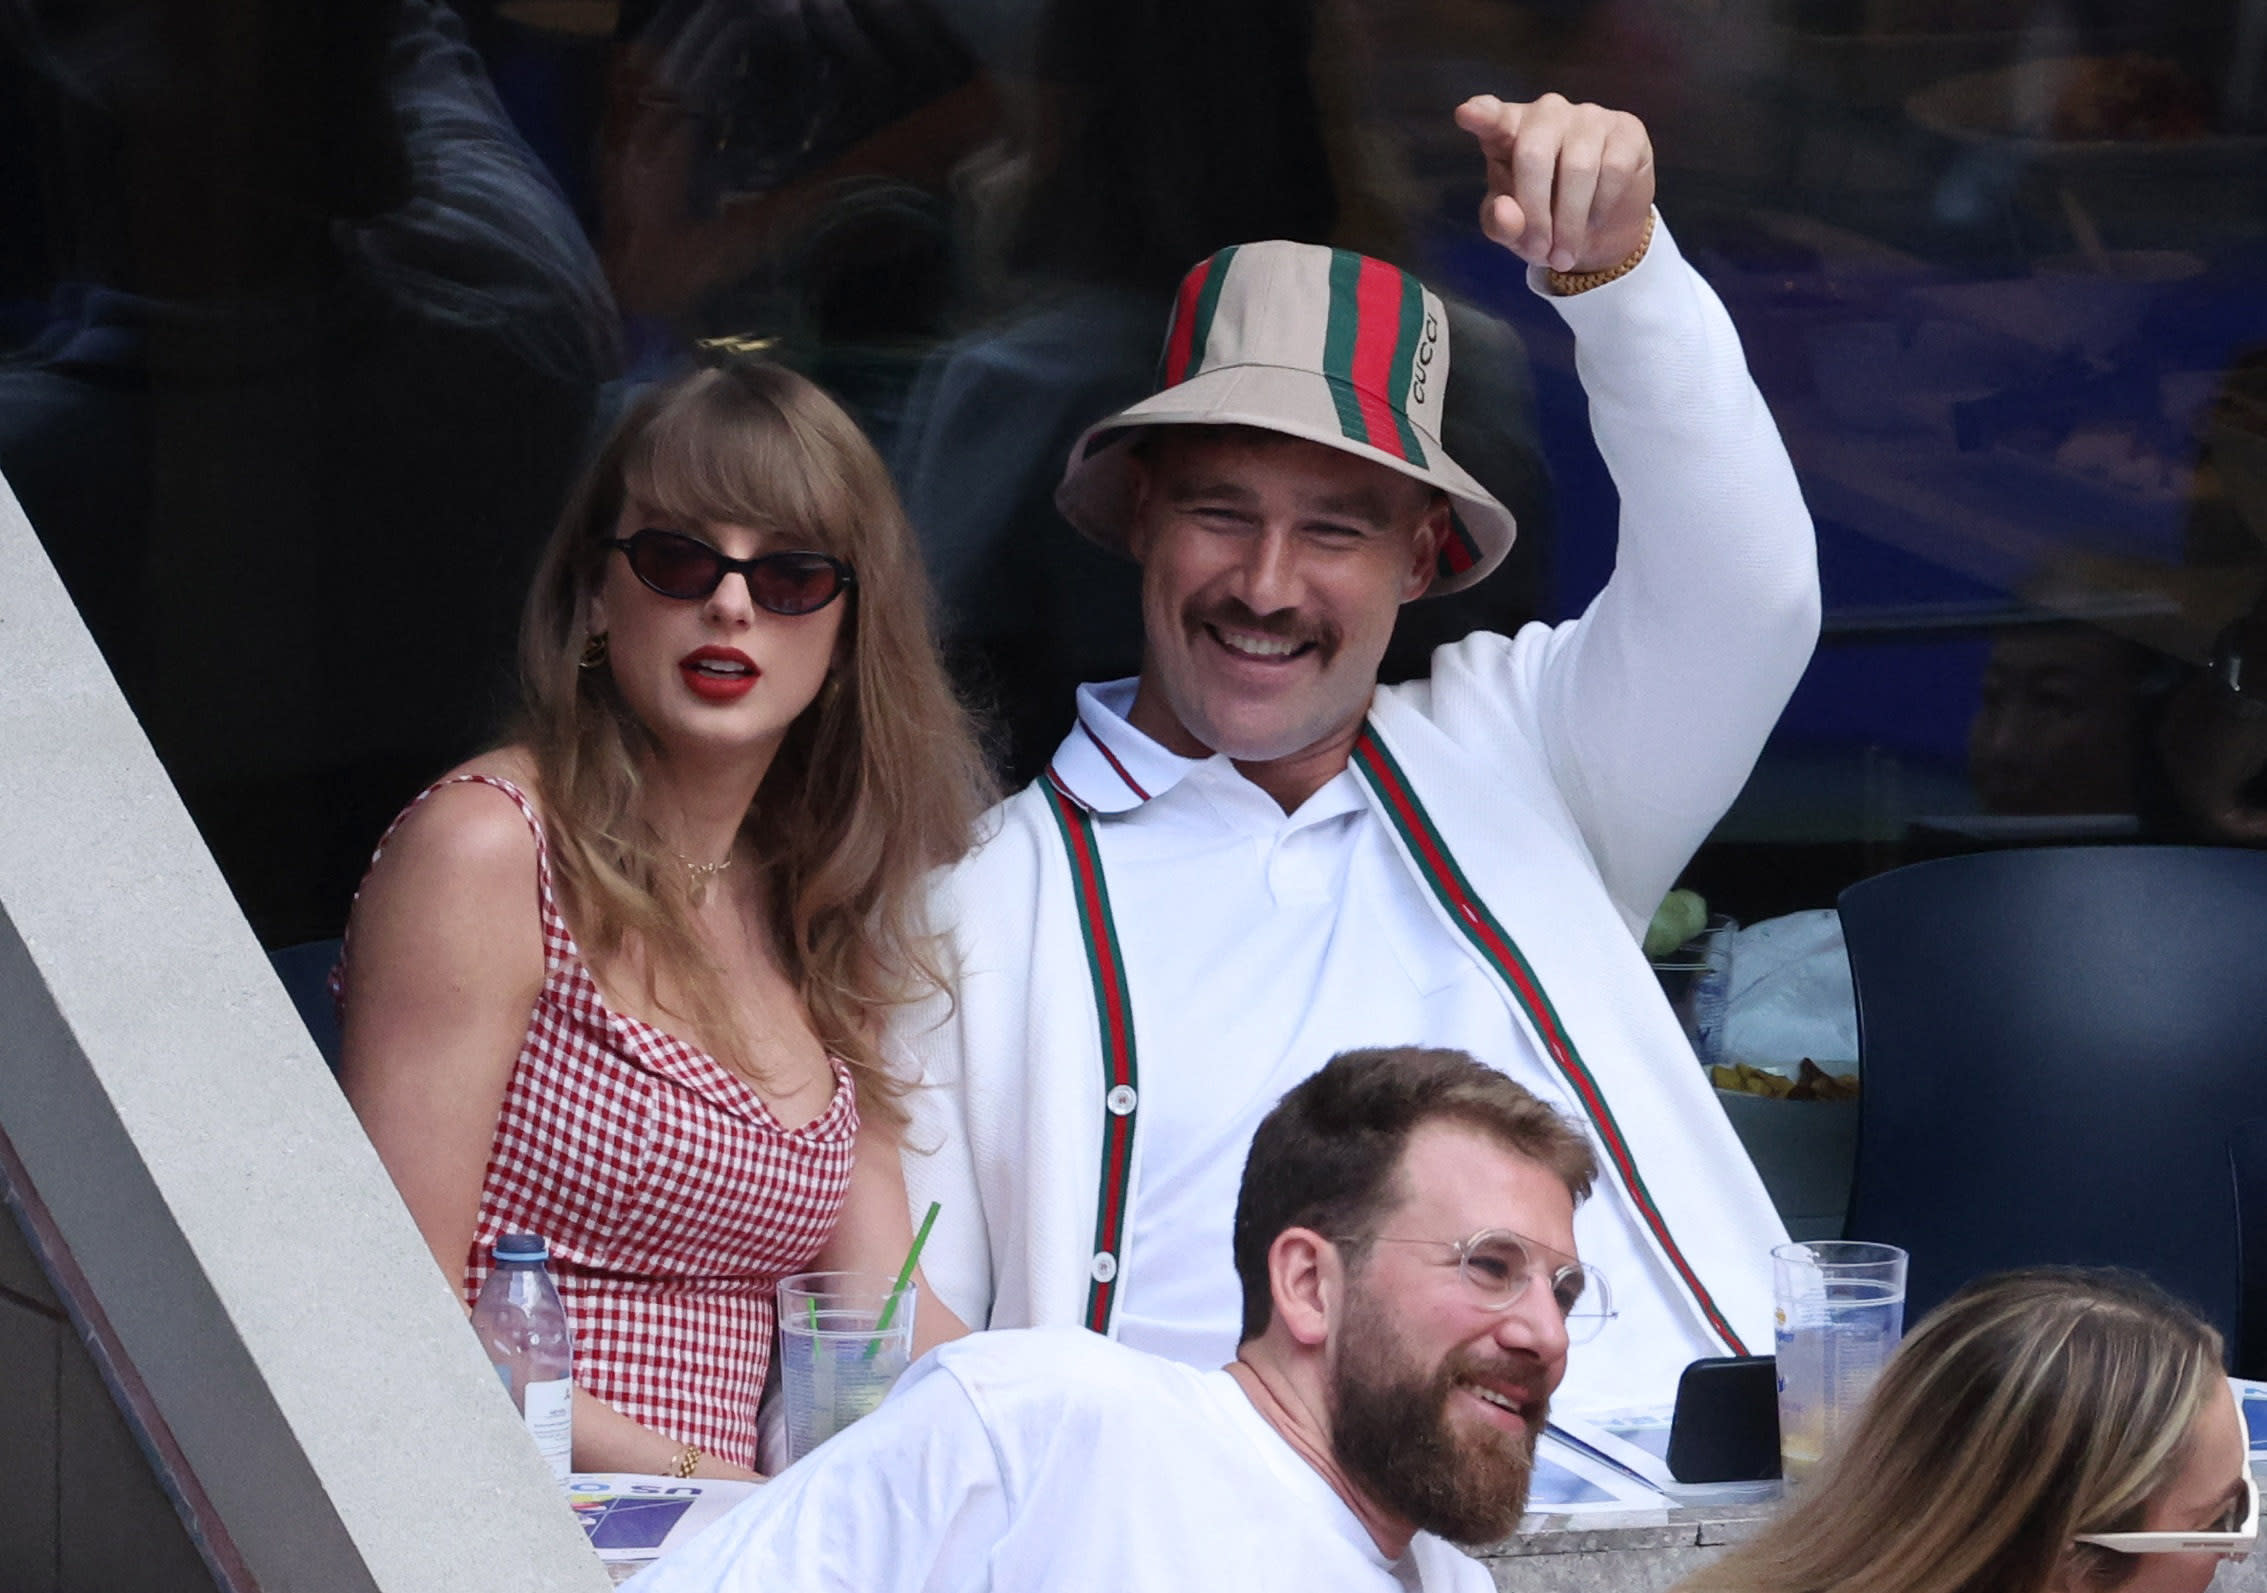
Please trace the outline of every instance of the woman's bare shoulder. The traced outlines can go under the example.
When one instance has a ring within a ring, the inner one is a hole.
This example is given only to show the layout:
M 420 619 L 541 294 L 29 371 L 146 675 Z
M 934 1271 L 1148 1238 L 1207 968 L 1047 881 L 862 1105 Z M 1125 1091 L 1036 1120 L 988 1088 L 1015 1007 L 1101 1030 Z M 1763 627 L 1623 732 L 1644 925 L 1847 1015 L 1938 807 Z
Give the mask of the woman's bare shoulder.
M 500 779 L 522 793 L 541 815 L 542 799 L 533 759 L 524 748 L 509 745 L 484 753 L 452 769 L 403 816 L 373 871 L 373 876 L 411 874 L 476 892 L 523 879 L 532 880 L 537 864 L 537 843 L 528 819 L 508 793 L 487 781 Z

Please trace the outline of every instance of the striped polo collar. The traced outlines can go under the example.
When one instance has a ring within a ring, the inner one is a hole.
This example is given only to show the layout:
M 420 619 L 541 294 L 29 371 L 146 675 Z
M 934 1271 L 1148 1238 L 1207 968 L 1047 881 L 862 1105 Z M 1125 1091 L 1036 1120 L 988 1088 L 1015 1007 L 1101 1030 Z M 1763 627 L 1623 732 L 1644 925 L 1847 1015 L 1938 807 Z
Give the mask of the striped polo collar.
M 1106 814 L 1126 813 L 1167 792 L 1206 760 L 1185 758 L 1173 753 L 1127 722 L 1139 680 L 1133 677 L 1079 686 L 1076 696 L 1077 720 L 1048 765 L 1047 776 L 1060 790 L 1091 812 Z

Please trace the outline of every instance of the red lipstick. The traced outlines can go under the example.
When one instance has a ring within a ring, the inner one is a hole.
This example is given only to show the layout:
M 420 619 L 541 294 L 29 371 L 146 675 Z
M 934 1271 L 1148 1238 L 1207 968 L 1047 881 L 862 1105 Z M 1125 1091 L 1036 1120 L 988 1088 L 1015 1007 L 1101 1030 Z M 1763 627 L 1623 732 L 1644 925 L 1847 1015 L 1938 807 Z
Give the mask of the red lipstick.
M 751 659 L 736 649 L 710 645 L 696 649 L 679 660 L 678 668 L 689 689 L 705 700 L 716 702 L 736 701 L 753 688 L 761 672 Z

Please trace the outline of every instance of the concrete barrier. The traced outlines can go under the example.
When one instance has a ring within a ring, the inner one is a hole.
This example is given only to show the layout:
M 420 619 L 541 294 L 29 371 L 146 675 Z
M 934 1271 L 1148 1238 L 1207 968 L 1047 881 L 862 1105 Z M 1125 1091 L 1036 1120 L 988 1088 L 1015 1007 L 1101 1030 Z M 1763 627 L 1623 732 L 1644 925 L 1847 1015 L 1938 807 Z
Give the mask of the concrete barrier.
M 4 480 L 0 484 L 0 1169 L 18 1186 L 18 1220 L 77 1341 L 87 1344 L 218 1587 L 233 1593 L 572 1593 L 609 1586 L 468 1331 L 462 1312 L 312 1044 Z M 0 1409 L 0 1432 L 31 1434 L 31 1467 L 55 1412 Z M 37 1401 L 36 1379 L 0 1380 L 0 1400 Z M 57 1491 L 94 1485 L 83 1477 L 58 1477 Z

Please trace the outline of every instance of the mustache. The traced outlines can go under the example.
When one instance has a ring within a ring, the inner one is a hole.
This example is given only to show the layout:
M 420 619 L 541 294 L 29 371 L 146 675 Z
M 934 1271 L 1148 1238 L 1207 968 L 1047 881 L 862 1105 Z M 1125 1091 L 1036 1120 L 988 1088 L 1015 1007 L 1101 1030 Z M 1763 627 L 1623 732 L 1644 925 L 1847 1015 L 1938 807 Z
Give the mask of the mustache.
M 1460 1382 L 1482 1384 L 1497 1392 L 1505 1393 L 1534 1408 L 1539 1419 L 1548 1412 L 1549 1399 L 1545 1373 L 1530 1361 L 1485 1356 L 1461 1350 L 1447 1359 L 1442 1368 L 1442 1378 L 1450 1385 Z
M 1338 627 L 1295 610 L 1284 610 L 1263 617 L 1235 598 L 1225 598 L 1209 604 L 1190 603 L 1184 610 L 1184 620 L 1191 628 L 1206 626 L 1248 631 L 1299 644 L 1313 643 L 1322 651 L 1335 651 L 1341 636 Z

